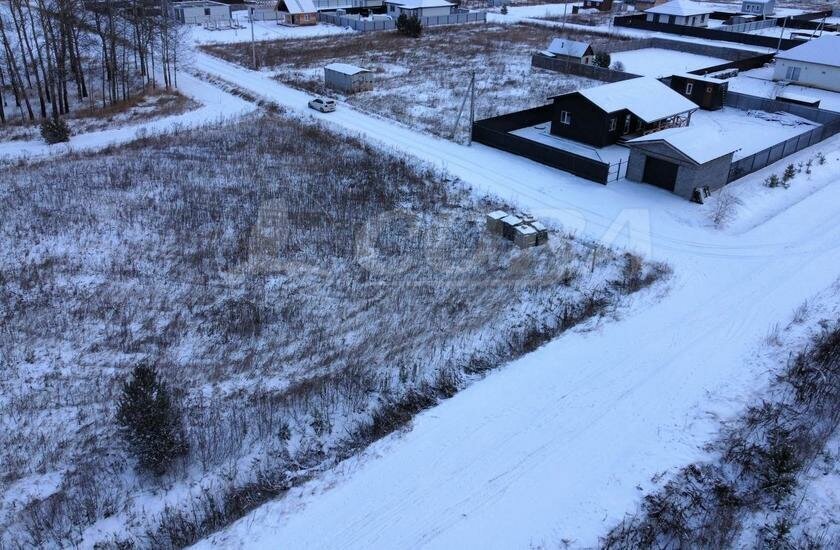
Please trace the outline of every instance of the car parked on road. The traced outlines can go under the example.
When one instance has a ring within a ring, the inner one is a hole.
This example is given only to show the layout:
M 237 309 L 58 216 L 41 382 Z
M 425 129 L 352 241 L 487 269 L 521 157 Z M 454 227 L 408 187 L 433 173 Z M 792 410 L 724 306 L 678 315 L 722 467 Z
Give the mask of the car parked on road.
M 332 112 L 336 110 L 336 104 L 335 100 L 323 98 L 316 98 L 309 101 L 308 106 L 313 109 L 326 113 L 327 112 Z

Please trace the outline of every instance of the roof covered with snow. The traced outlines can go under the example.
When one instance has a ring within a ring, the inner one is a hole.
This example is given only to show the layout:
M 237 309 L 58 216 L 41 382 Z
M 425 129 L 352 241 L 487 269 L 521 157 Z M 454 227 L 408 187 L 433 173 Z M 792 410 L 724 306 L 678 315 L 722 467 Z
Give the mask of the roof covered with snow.
M 700 3 L 689 0 L 672 0 L 672 1 L 650 8 L 644 11 L 648 13 L 681 16 L 690 16 L 706 14 L 711 14 L 714 10 Z
M 285 11 L 291 14 L 313 13 L 317 12 L 313 0 L 280 0 L 277 7 L 278 11 Z M 284 5 L 286 9 L 283 9 Z
M 689 73 L 677 73 L 672 76 L 674 76 L 700 81 L 717 84 L 720 84 L 727 81 L 722 79 L 711 76 L 705 75 L 701 75 Z
M 717 134 L 712 134 L 702 129 L 690 126 L 688 127 L 672 128 L 653 133 L 628 141 L 629 145 L 641 143 L 663 142 L 668 144 L 698 164 L 703 164 L 734 152 L 739 148 L 718 139 Z
M 454 3 L 444 0 L 386 0 L 385 4 L 393 4 L 401 7 L 405 9 L 415 9 L 441 7 L 454 6 Z
M 554 38 L 546 51 L 556 55 L 563 55 L 573 57 L 580 57 L 584 56 L 590 47 L 589 43 L 580 42 L 561 38 Z
M 367 69 L 363 68 L 349 64 L 343 63 L 332 63 L 325 66 L 325 70 L 326 69 L 347 75 L 354 75 L 363 72 L 371 72 Z
M 653 122 L 686 112 L 695 110 L 700 107 L 653 77 L 640 77 L 580 90 L 577 92 L 607 113 L 615 112 L 627 109 L 647 123 Z
M 775 56 L 778 59 L 807 62 L 838 67 L 840 67 L 840 36 L 834 35 L 825 35 L 788 50 L 780 52 Z

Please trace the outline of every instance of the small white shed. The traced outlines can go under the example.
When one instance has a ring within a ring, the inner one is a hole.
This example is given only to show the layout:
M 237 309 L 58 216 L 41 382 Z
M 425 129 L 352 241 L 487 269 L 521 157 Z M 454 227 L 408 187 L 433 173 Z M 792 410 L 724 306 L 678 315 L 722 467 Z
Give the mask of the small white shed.
M 741 10 L 743 13 L 751 15 L 768 16 L 773 15 L 775 6 L 775 0 L 743 0 Z
M 455 4 L 446 0 L 386 0 L 387 14 L 391 16 L 395 19 L 404 13 L 408 16 L 427 17 L 451 15 L 455 8 Z
M 332 63 L 324 67 L 325 77 L 325 86 L 329 88 L 349 94 L 361 91 L 371 90 L 373 86 L 373 73 L 367 69 L 344 63 Z
M 210 23 L 229 22 L 231 18 L 230 6 L 222 3 L 211 0 L 189 0 L 181 2 L 175 2 L 171 4 L 171 9 L 176 20 L 183 24 L 201 24 Z

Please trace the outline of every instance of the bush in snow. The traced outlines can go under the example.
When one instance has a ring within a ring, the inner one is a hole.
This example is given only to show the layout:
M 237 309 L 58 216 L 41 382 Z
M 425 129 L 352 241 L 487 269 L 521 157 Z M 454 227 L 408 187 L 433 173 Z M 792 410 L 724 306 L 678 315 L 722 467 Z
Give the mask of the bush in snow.
M 621 71 L 621 72 L 625 71 L 625 67 L 623 63 L 620 61 L 616 61 L 616 62 L 612 64 L 612 69 L 616 71 Z
M 398 18 L 396 24 L 397 31 L 402 35 L 414 38 L 418 38 L 421 36 L 423 27 L 419 17 L 415 15 L 407 16 L 403 12 Z
M 609 68 L 611 63 L 611 58 L 608 52 L 597 52 L 594 57 L 593 64 L 596 66 L 604 68 Z
M 507 15 L 508 13 L 508 9 L 507 4 L 503 4 L 501 8 L 500 13 L 503 15 Z
M 793 164 L 789 164 L 785 169 L 782 178 L 782 182 L 786 188 L 789 187 L 789 182 L 795 177 L 797 172 L 796 168 Z
M 117 415 L 120 431 L 127 442 L 142 468 L 158 475 L 165 473 L 172 461 L 186 451 L 179 418 L 172 401 L 172 396 L 164 383 L 159 380 L 155 369 L 144 365 L 138 365 L 133 372 L 132 379 L 125 382 L 122 389 Z
M 54 144 L 69 141 L 70 135 L 70 128 L 65 120 L 57 116 L 50 118 L 45 118 L 41 123 L 40 129 L 42 137 L 47 144 Z
M 782 183 L 779 177 L 775 174 L 771 174 L 766 180 L 765 178 L 764 185 L 770 188 L 774 188 L 779 187 Z

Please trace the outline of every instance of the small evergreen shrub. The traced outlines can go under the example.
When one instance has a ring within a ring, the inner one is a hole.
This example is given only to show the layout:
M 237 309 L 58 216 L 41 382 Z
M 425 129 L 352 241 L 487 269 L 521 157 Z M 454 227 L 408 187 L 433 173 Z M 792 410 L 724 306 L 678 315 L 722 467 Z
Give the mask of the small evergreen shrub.
M 611 58 L 609 53 L 603 52 L 597 52 L 594 57 L 593 64 L 599 67 L 605 68 L 609 68 L 611 63 Z
M 417 15 L 408 16 L 403 12 L 398 18 L 396 24 L 397 31 L 402 35 L 414 38 L 419 38 L 422 33 L 422 23 Z
M 143 469 L 158 475 L 164 474 L 175 458 L 185 453 L 187 449 L 182 432 L 180 420 L 168 389 L 163 382 L 159 380 L 155 369 L 144 365 L 139 365 L 134 369 L 132 379 L 124 382 L 118 408 L 117 419 L 121 433 Z
M 42 121 L 40 129 L 42 137 L 46 143 L 53 144 L 70 141 L 70 129 L 65 120 L 56 116 L 51 118 L 47 118 Z
M 507 15 L 508 13 L 508 9 L 507 4 L 503 4 L 500 11 L 501 15 Z

